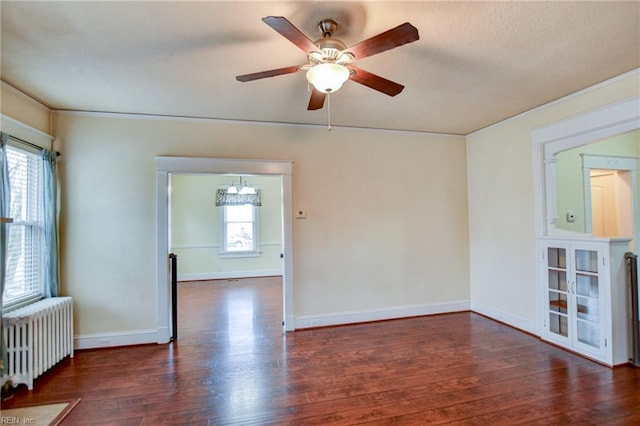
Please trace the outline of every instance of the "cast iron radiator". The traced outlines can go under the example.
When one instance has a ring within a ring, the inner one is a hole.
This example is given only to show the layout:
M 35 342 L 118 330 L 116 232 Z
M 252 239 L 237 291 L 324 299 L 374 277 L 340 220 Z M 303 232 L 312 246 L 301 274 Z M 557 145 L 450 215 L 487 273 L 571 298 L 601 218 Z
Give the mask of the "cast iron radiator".
M 632 354 L 631 363 L 636 366 L 640 366 L 640 311 L 638 278 L 637 259 L 637 255 L 629 252 L 625 254 L 627 281 L 630 292 L 629 292 L 631 301 L 630 306 L 631 310 Z

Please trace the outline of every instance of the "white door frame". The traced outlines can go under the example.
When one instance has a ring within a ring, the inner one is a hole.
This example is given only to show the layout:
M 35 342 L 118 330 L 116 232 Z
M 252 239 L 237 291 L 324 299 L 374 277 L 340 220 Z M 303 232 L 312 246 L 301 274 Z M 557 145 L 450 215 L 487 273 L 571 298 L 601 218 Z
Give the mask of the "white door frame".
M 191 174 L 251 174 L 280 176 L 282 180 L 282 213 L 283 217 L 282 238 L 284 258 L 283 267 L 283 318 L 285 331 L 294 331 L 293 261 L 292 238 L 292 162 L 280 160 L 260 160 L 213 158 L 156 156 L 156 160 L 157 244 L 157 343 L 166 343 L 170 341 L 171 320 L 170 314 L 171 308 L 169 264 L 169 209 L 170 173 Z
M 591 234 L 593 226 L 592 224 L 591 195 L 591 169 L 627 171 L 631 174 L 631 200 L 634 234 L 634 250 L 640 247 L 639 243 L 640 239 L 640 204 L 638 198 L 638 176 L 637 172 L 638 158 L 623 157 L 589 154 L 583 154 L 582 158 L 585 213 L 585 232 Z

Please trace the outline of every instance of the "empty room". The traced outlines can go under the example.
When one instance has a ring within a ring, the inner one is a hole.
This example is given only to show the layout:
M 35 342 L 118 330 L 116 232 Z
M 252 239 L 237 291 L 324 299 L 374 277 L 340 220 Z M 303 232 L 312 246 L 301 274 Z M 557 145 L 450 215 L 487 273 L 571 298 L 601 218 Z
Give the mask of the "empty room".
M 516 1 L 130 1 L 2 1 L 0 8 L 0 178 L 2 326 L 2 422 L 76 425 L 339 424 L 638 424 L 640 420 L 640 333 L 637 254 L 640 237 L 640 1 L 540 2 Z

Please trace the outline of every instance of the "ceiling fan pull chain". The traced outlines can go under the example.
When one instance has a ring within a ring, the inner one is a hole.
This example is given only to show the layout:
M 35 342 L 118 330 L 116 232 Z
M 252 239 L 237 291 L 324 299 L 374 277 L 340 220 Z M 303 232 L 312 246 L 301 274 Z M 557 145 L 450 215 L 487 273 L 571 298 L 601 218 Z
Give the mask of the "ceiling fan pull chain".
M 328 131 L 331 131 L 331 96 L 329 92 L 327 95 L 328 113 Z

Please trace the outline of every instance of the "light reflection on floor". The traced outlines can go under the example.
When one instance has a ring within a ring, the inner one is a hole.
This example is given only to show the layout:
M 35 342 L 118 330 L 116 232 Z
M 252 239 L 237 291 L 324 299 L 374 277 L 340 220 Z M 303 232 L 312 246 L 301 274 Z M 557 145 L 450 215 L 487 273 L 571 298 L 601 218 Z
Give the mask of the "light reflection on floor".
M 240 413 L 252 412 L 265 406 L 273 396 L 272 384 L 269 378 L 282 367 L 278 361 L 273 359 L 273 346 L 284 346 L 284 334 L 280 325 L 282 312 L 282 286 L 280 278 L 233 281 L 213 281 L 188 283 L 190 289 L 183 291 L 184 297 L 179 297 L 182 308 L 179 321 L 181 343 L 193 342 L 197 344 L 198 339 L 212 339 L 216 350 L 211 354 L 214 359 L 213 375 L 217 378 L 210 382 L 212 401 L 216 408 L 217 414 L 232 417 Z

